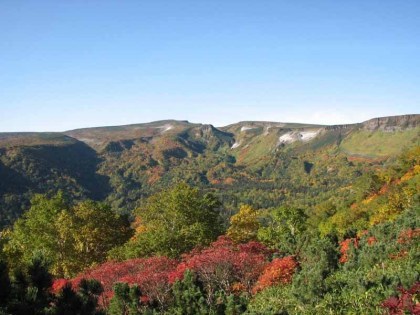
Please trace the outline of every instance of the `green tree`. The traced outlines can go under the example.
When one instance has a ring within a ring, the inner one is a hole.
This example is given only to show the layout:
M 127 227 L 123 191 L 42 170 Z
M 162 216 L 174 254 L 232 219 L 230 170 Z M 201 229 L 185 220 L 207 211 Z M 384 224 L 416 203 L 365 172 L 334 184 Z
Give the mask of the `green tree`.
M 114 290 L 114 296 L 111 300 L 108 310 L 108 314 L 113 315 L 134 315 L 141 314 L 140 303 L 141 292 L 138 286 L 134 285 L 130 287 L 127 283 L 116 283 L 113 288 Z
M 257 211 L 248 205 L 241 205 L 239 212 L 231 217 L 230 222 L 231 224 L 227 231 L 227 236 L 231 239 L 236 243 L 245 243 L 252 240 L 256 240 L 258 230 L 260 227 Z
M 209 309 L 206 303 L 205 293 L 200 285 L 197 281 L 197 278 L 194 273 L 189 270 L 187 270 L 184 275 L 184 278 L 175 282 L 172 288 L 172 292 L 174 297 L 173 308 L 169 311 L 174 314 L 184 315 L 207 314 L 209 313 Z
M 376 193 L 381 187 L 384 184 L 376 173 L 371 172 L 367 172 L 362 175 L 354 184 L 354 190 L 356 197 L 357 200 L 361 200 L 367 197 L 372 194 Z
M 46 314 L 50 305 L 53 300 L 53 296 L 50 292 L 50 288 L 52 283 L 52 277 L 48 270 L 48 264 L 41 256 L 37 255 L 25 266 L 16 270 L 15 270 L 11 287 L 11 290 L 7 304 L 7 313 L 20 315 L 21 314 Z
M 69 211 L 69 205 L 65 200 L 61 192 L 51 198 L 41 195 L 35 195 L 31 202 L 31 207 L 20 219 L 16 221 L 11 232 L 8 236 L 9 240 L 4 246 L 4 251 L 10 262 L 9 265 L 15 268 L 22 266 L 30 261 L 35 253 L 42 252 L 43 256 L 51 262 L 50 269 L 56 275 L 61 276 L 65 276 L 65 262 L 71 248 L 71 244 L 61 237 L 57 230 L 57 220 L 63 211 Z
M 66 285 L 56 297 L 54 302 L 50 310 L 50 314 L 59 315 L 105 315 L 105 312 L 98 308 L 98 304 L 99 296 L 103 291 L 102 285 L 98 281 L 82 279 L 79 285 L 78 291 L 76 292 L 72 289 L 71 285 Z
M 123 248 L 113 254 L 132 258 L 153 255 L 162 255 L 170 257 L 177 257 L 199 245 L 206 245 L 217 238 L 222 232 L 218 210 L 220 203 L 213 194 L 208 194 L 202 195 L 197 188 L 192 188 L 186 184 L 179 184 L 173 188 L 156 194 L 147 199 L 143 206 L 136 210 L 137 220 L 138 224 L 136 233 L 130 242 Z
M 30 209 L 25 213 L 21 219 L 17 220 L 12 230 L 8 235 L 8 240 L 4 247 L 5 254 L 10 262 L 15 268 L 30 261 L 34 253 L 41 253 L 50 263 L 50 271 L 57 277 L 70 277 L 93 264 L 104 261 L 109 250 L 124 243 L 131 235 L 128 220 L 112 212 L 108 206 L 92 201 L 85 201 L 72 207 L 63 199 L 63 194 L 59 193 L 51 198 L 41 195 L 35 196 Z
M 246 309 L 246 307 L 248 303 L 248 299 L 246 298 L 242 295 L 238 296 L 233 294 L 230 294 L 230 295 L 226 297 L 226 308 L 224 312 L 225 315 L 239 315 L 244 313 Z
M 33 258 L 28 264 L 16 269 L 11 277 L 9 277 L 7 264 L 0 262 L 0 314 L 29 315 L 103 315 L 104 313 L 98 307 L 98 300 L 99 296 L 103 291 L 101 284 L 95 280 L 82 280 L 79 285 L 78 292 L 74 291 L 68 282 L 57 296 L 52 293 L 52 276 L 48 270 L 48 263 L 39 255 Z
M 281 250 L 286 253 L 295 254 L 296 249 L 299 242 L 299 238 L 306 229 L 306 225 L 305 225 L 307 217 L 303 210 L 299 208 L 295 208 L 283 206 L 272 211 L 269 215 L 269 222 L 265 227 L 261 227 L 258 231 L 258 240 L 271 247 Z
M 286 286 L 283 284 L 280 285 L 269 287 L 255 294 L 248 305 L 247 310 L 244 314 L 251 315 L 276 315 L 299 314 L 304 314 L 294 309 L 297 304 L 295 297 L 291 293 L 291 285 Z
M 309 310 L 322 300 L 323 296 L 328 292 L 328 288 L 324 280 L 337 269 L 339 254 L 337 247 L 336 240 L 331 240 L 327 238 L 321 239 L 316 238 L 304 247 L 300 257 L 302 261 L 301 266 L 301 271 L 293 278 L 293 293 L 301 303 L 299 307 L 303 310 Z
M 108 205 L 88 200 L 80 203 L 73 207 L 68 214 L 68 219 L 63 219 L 63 221 L 69 221 L 68 225 L 63 223 L 58 225 L 59 230 L 64 234 L 68 234 L 72 244 L 71 251 L 73 269 L 69 273 L 76 273 L 90 266 L 95 263 L 101 262 L 106 259 L 108 251 L 115 247 L 124 244 L 132 235 L 132 231 L 127 217 L 114 213 Z
M 10 278 L 8 272 L 8 268 L 6 263 L 0 260 L 0 310 L 0 314 L 3 312 L 1 311 L 5 312 L 5 308 L 4 307 L 6 304 L 10 296 L 11 290 L 11 283 Z

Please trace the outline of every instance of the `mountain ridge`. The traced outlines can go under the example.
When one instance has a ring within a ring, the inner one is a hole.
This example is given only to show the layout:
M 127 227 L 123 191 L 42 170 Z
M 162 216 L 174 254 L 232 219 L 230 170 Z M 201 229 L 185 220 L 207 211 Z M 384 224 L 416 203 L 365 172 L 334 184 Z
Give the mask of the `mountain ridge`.
M 18 134 L 37 134 L 41 133 L 56 134 L 65 134 L 73 132 L 98 129 L 119 128 L 150 126 L 158 124 L 163 124 L 174 123 L 196 125 L 210 125 L 218 129 L 226 129 L 232 126 L 239 125 L 248 124 L 271 125 L 279 125 L 286 126 L 290 125 L 303 126 L 326 127 L 355 126 L 354 125 L 366 124 L 375 122 L 380 123 L 395 121 L 399 124 L 408 121 L 413 124 L 417 125 L 420 124 L 420 114 L 405 114 L 401 115 L 396 115 L 376 117 L 358 123 L 340 124 L 319 124 L 296 122 L 265 121 L 255 121 L 251 120 L 247 121 L 241 121 L 223 126 L 215 126 L 215 124 L 193 123 L 186 120 L 167 119 L 148 122 L 119 125 L 100 126 L 92 127 L 85 127 L 61 131 L 53 131 L 55 132 L 47 131 L 28 131 L 4 132 L 0 132 L 0 136 Z
M 260 128 L 263 128 L 266 134 L 273 128 L 279 128 L 284 130 L 291 129 L 305 129 L 318 128 L 326 130 L 336 130 L 362 127 L 366 130 L 374 131 L 378 129 L 388 131 L 404 130 L 410 128 L 415 128 L 420 125 L 420 114 L 405 114 L 407 115 L 386 116 L 373 118 L 359 123 L 349 124 L 338 124 L 332 125 L 312 124 L 288 122 L 260 121 L 242 121 L 224 126 L 220 127 L 216 127 L 212 124 L 192 123 L 187 120 L 176 120 L 172 119 L 153 121 L 152 122 L 123 125 L 92 127 L 80 128 L 59 132 L 0 132 L 0 147 L 7 145 L 31 145 L 31 140 L 33 140 L 33 144 L 52 144 L 56 141 L 63 140 L 72 141 L 72 139 L 83 142 L 92 147 L 97 149 L 100 144 L 105 144 L 107 140 L 111 141 L 116 140 L 132 140 L 138 138 L 156 136 L 169 131 L 182 131 L 190 128 L 197 127 L 210 126 L 216 130 L 231 133 L 238 138 L 238 132 L 245 132 Z M 102 135 L 105 133 L 110 136 L 114 135 L 108 139 Z

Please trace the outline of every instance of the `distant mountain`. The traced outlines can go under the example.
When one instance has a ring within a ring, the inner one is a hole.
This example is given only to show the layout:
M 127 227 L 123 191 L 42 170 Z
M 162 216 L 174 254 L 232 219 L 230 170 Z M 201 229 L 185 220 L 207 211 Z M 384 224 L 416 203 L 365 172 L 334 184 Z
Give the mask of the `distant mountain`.
M 308 204 L 328 198 L 347 186 L 352 180 L 368 170 L 381 165 L 407 148 L 420 145 L 420 115 L 405 115 L 372 119 L 358 124 L 328 126 L 291 123 L 246 121 L 219 128 L 210 125 L 190 123 L 186 121 L 167 120 L 143 124 L 79 129 L 58 133 L 0 133 L 0 226 L 10 224 L 27 208 L 30 197 L 35 193 L 52 193 L 61 189 L 75 199 L 89 198 L 108 201 L 116 211 L 130 212 L 143 197 L 179 181 L 185 181 L 216 193 L 223 199 L 225 204 L 233 209 L 242 201 L 264 208 L 295 200 L 304 200 Z

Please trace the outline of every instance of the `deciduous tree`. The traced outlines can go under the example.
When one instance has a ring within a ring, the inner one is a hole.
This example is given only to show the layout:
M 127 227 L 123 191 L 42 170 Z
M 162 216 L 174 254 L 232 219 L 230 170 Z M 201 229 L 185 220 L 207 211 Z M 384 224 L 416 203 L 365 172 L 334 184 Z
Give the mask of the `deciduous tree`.
M 230 220 L 230 226 L 227 231 L 227 236 L 233 241 L 237 243 L 245 243 L 252 240 L 256 240 L 258 230 L 260 226 L 257 211 L 248 205 L 242 205 L 238 213 L 232 216 Z
M 161 255 L 171 257 L 178 257 L 183 253 L 187 252 L 197 246 L 207 245 L 221 234 L 221 227 L 218 210 L 220 203 L 213 194 L 208 194 L 202 195 L 198 189 L 190 187 L 186 184 L 180 184 L 175 187 L 152 196 L 135 212 L 138 218 L 139 226 L 137 232 L 129 243 L 119 253 L 119 257 L 124 256 L 132 258 L 154 255 Z
M 107 206 L 101 203 L 90 201 L 85 201 L 73 206 L 66 202 L 62 194 L 59 193 L 51 198 L 41 195 L 35 196 L 30 209 L 16 222 L 8 236 L 8 240 L 4 247 L 7 256 L 15 268 L 30 261 L 34 253 L 41 252 L 46 259 L 50 261 L 50 270 L 56 277 L 69 277 L 94 264 L 104 261 L 110 249 L 126 242 L 131 235 L 131 230 L 127 219 L 116 214 Z

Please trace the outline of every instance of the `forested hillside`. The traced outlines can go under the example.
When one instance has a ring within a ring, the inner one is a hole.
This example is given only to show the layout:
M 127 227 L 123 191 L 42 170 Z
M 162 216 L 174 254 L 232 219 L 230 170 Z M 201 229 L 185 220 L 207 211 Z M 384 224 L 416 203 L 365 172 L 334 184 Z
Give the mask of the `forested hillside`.
M 266 122 L 243 122 L 221 128 L 182 121 L 161 121 L 148 124 L 83 129 L 60 133 L 12 133 L 0 135 L 0 192 L 1 196 L 0 269 L 0 314 L 325 314 L 418 314 L 420 310 L 419 219 L 420 157 L 419 114 L 375 119 L 356 125 L 323 126 Z
M 370 172 L 364 172 L 354 180 L 348 179 L 349 184 L 341 195 L 324 195 L 325 201 L 298 204 L 297 200 L 286 200 L 271 208 L 262 209 L 243 203 L 236 214 L 213 193 L 181 183 L 161 191 L 143 200 L 133 214 L 131 224 L 126 215 L 115 213 L 108 204 L 88 200 L 76 201 L 60 193 L 53 195 L 35 195 L 29 209 L 11 228 L 1 231 L 0 250 L 0 314 L 332 314 L 418 314 L 420 310 L 420 253 L 419 249 L 420 225 L 420 146 L 413 146 L 383 165 L 373 164 Z
M 360 124 L 329 126 L 268 122 L 243 122 L 221 128 L 182 121 L 160 121 L 152 123 L 114 127 L 88 128 L 59 133 L 0 133 L 0 226 L 10 226 L 29 206 L 29 200 L 37 193 L 53 195 L 60 190 L 73 201 L 89 199 L 107 202 L 116 213 L 129 214 L 138 206 L 141 200 L 178 182 L 184 182 L 216 195 L 230 212 L 236 212 L 242 202 L 259 209 L 267 209 L 286 202 L 300 206 L 311 207 L 333 197 L 340 198 L 347 196 L 350 184 L 362 175 L 385 165 L 404 150 L 419 144 L 419 114 L 373 119 Z

